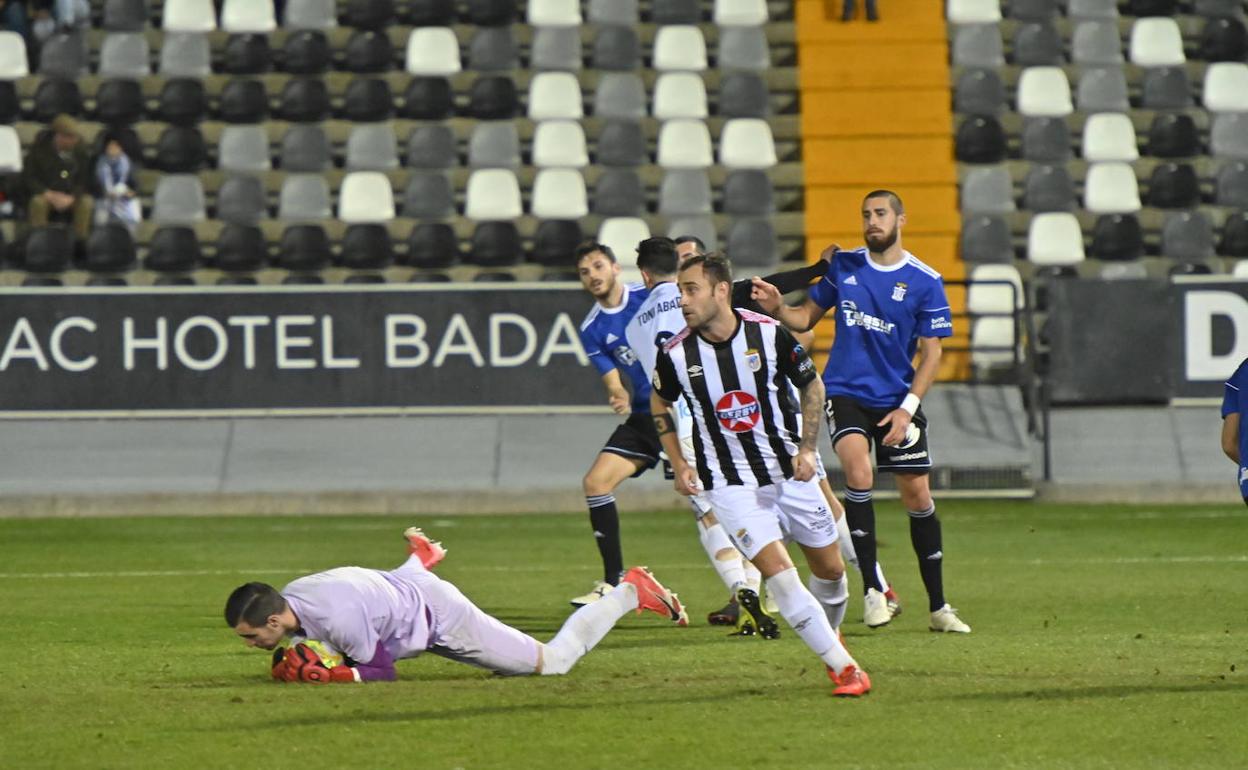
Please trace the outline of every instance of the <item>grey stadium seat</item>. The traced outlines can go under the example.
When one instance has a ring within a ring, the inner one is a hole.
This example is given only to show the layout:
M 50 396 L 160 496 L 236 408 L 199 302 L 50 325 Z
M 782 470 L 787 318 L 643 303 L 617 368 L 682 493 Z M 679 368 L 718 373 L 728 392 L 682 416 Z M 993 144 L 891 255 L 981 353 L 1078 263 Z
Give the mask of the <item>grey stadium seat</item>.
M 1068 16 L 1073 20 L 1084 19 L 1118 19 L 1118 0 L 1069 0 L 1067 11 Z
M 770 50 L 764 29 L 760 27 L 720 27 L 718 53 L 718 67 L 722 70 L 735 70 L 764 71 L 771 66 Z
M 515 123 L 508 121 L 482 121 L 473 128 L 468 147 L 468 165 L 475 168 L 518 168 L 520 164 L 520 145 L 518 133 Z
M 1222 157 L 1240 159 L 1248 159 L 1248 113 L 1222 113 L 1214 116 L 1210 133 L 1210 144 L 1211 154 L 1217 157 Z
M 709 179 L 703 170 L 667 170 L 660 184 L 659 197 L 659 213 L 665 215 L 681 215 L 710 214 L 712 210 L 712 198 Z
M 726 242 L 726 251 L 733 264 L 743 267 L 769 268 L 775 265 L 778 260 L 778 247 L 775 230 L 771 222 L 764 218 L 743 218 L 734 222 L 728 234 Z
M 480 27 L 476 32 L 470 42 L 468 52 L 469 63 L 471 68 L 478 71 L 505 71 L 519 68 L 520 64 L 518 48 L 510 27 Z
M 701 20 L 701 12 L 698 0 L 665 0 L 653 4 L 651 11 L 652 22 L 662 25 L 685 24 L 698 24 Z
M 1067 161 L 1071 156 L 1071 140 L 1068 126 L 1062 118 L 1029 118 L 1025 120 L 1022 135 L 1022 153 L 1024 158 L 1033 161 L 1050 163 Z
M 280 156 L 281 167 L 288 172 L 320 172 L 328 169 L 332 162 L 332 152 L 330 142 L 325 131 L 321 126 L 312 124 L 293 124 L 288 128 L 281 141 Z
M 955 65 L 964 67 L 995 68 L 1005 65 L 1004 48 L 999 28 L 996 24 L 975 24 L 958 27 L 954 37 L 952 58 Z
M 279 196 L 278 218 L 285 220 L 300 220 L 317 221 L 332 218 L 332 209 L 329 186 L 325 178 L 318 174 L 290 174 L 284 179 Z
M 99 74 L 104 77 L 139 79 L 151 74 L 150 57 L 150 49 L 146 38 L 140 33 L 117 32 L 106 35 L 100 47 Z
M 963 114 L 988 115 L 996 115 L 1003 111 L 1008 103 L 1004 86 L 996 70 L 975 68 L 964 70 L 959 77 L 955 87 L 954 106 L 955 112 Z
M 398 168 L 400 164 L 396 137 L 391 122 L 381 123 L 360 123 L 353 126 L 347 140 L 346 151 L 346 169 L 351 170 L 369 170 L 384 171 Z
M 119 31 L 140 32 L 146 27 L 149 16 L 147 0 L 105 0 L 103 10 L 103 29 L 110 31 Z
M 636 31 L 632 27 L 618 26 L 605 26 L 599 30 L 594 40 L 592 56 L 593 67 L 602 70 L 629 71 L 637 68 L 641 62 L 641 54 L 640 45 Z
M 773 187 L 770 178 L 764 170 L 744 169 L 731 172 L 723 184 L 723 209 L 725 214 L 734 215 L 765 215 L 773 213 L 775 208 Z
M 1222 166 L 1216 177 L 1216 205 L 1232 207 L 1240 209 L 1248 209 L 1248 163 L 1241 161 L 1232 161 Z
M 1080 22 L 1076 25 L 1071 40 L 1072 61 L 1077 64 L 1088 65 L 1120 65 L 1124 62 L 1117 22 L 1106 20 L 1089 20 Z
M 239 175 L 229 177 L 222 183 L 217 196 L 217 211 L 216 218 L 225 222 L 243 225 L 254 225 L 261 219 L 267 218 L 267 201 L 263 185 L 259 178 L 251 175 Z
M 1062 38 L 1051 23 L 1023 23 L 1017 28 L 1013 41 L 1013 61 L 1020 66 L 1059 66 L 1064 62 Z
M 83 34 L 78 32 L 56 34 L 43 43 L 39 59 L 39 74 L 48 77 L 55 77 L 73 80 L 87 74 L 88 66 L 87 42 Z M 115 62 L 110 65 L 116 66 Z
M 283 20 L 283 26 L 289 29 L 325 30 L 337 26 L 337 14 L 335 0 L 287 0 Z
M 1184 67 L 1158 67 L 1156 68 L 1145 68 L 1141 81 L 1141 106 L 1145 109 L 1167 110 L 1187 108 L 1193 104 L 1189 77 Z
M 218 168 L 229 171 L 239 171 L 256 172 L 269 170 L 271 166 L 267 129 L 262 125 L 239 124 L 225 126 L 222 131 L 218 147 L 219 151 Z
M 631 72 L 606 72 L 601 75 L 594 96 L 594 115 L 603 118 L 625 118 L 633 120 L 639 120 L 647 116 L 647 96 L 645 87 L 639 76 Z
M 1013 212 L 1015 208 L 1011 178 L 1008 170 L 1003 165 L 971 168 L 961 182 L 961 209 L 964 214 L 1003 214 Z
M 765 118 L 771 113 L 768 87 L 762 77 L 756 73 L 742 72 L 733 72 L 725 75 L 720 83 L 718 107 L 716 114 L 726 117 L 746 117 Z
M 198 177 L 192 174 L 165 174 L 160 177 L 153 196 L 154 204 L 152 218 L 155 222 L 186 224 L 202 221 L 206 218 L 206 210 L 204 190 Z
M 1198 211 L 1181 211 L 1168 214 L 1163 224 L 1161 246 L 1163 256 L 1181 261 L 1192 262 L 1210 259 L 1214 256 L 1214 233 L 1212 224 L 1204 214 Z
M 579 27 L 539 27 L 534 32 L 530 52 L 531 68 L 537 70 L 578 71 L 582 65 L 582 51 Z
M 599 136 L 597 146 L 597 163 L 606 166 L 638 166 L 649 162 L 648 149 L 643 130 L 640 123 L 629 121 L 611 121 L 605 124 Z
M 211 54 L 207 35 L 194 33 L 170 33 L 166 32 L 160 53 L 159 70 L 162 75 L 170 77 L 204 78 L 211 74 Z
M 613 217 L 624 217 L 639 216 L 645 209 L 645 191 L 639 175 L 630 169 L 608 168 L 599 179 L 593 193 L 592 209 L 595 214 Z
M 441 219 L 455 216 L 454 194 L 451 182 L 446 173 L 434 172 L 413 173 L 404 192 L 403 216 L 411 218 L 428 219 Z
M 448 168 L 458 164 L 457 145 L 453 130 L 449 126 L 438 124 L 416 126 L 408 140 L 407 153 L 407 165 L 414 168 Z
M 667 229 L 667 237 L 674 238 L 689 236 L 697 237 L 705 244 L 708 251 L 718 250 L 718 237 L 713 219 L 709 216 L 681 216 L 670 218 Z
M 1072 179 L 1064 165 L 1053 165 L 1035 164 L 1029 170 L 1024 185 L 1023 208 L 1035 212 L 1049 212 L 1072 211 L 1077 207 L 1077 200 Z
M 592 24 L 628 26 L 635 25 L 639 22 L 638 0 L 589 0 L 587 11 L 587 21 Z
M 1098 67 L 1084 70 L 1078 82 L 1076 98 L 1077 109 L 1088 114 L 1100 112 L 1126 112 L 1130 109 L 1125 74 L 1121 67 Z
M 965 217 L 960 238 L 960 250 L 964 261 L 978 263 L 1012 263 L 1014 254 L 1009 227 L 1004 218 L 991 216 Z

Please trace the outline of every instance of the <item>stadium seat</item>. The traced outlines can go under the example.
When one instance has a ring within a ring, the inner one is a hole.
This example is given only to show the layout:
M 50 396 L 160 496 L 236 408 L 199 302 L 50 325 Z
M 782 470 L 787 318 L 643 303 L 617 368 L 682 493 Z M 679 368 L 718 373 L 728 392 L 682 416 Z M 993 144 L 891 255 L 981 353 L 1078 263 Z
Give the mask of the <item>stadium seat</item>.
M 1094 225 L 1090 251 L 1092 257 L 1110 261 L 1132 261 L 1140 258 L 1144 252 L 1143 234 L 1138 218 L 1132 214 L 1108 214 L 1098 218 Z
M 769 21 L 769 15 L 765 0 L 715 0 L 712 12 L 712 19 L 714 23 L 722 27 L 761 27 Z
M 78 117 L 84 113 L 83 99 L 76 81 L 58 78 L 48 78 L 41 81 L 36 89 L 33 100 L 33 119 L 42 123 L 48 123 L 58 115 L 63 114 Z
M 98 121 L 107 125 L 129 124 L 142 119 L 145 104 L 140 85 L 137 81 L 126 79 L 115 79 L 102 82 L 96 93 L 96 117 Z
M 404 91 L 403 103 L 399 114 L 405 118 L 417 120 L 443 120 L 451 117 L 454 109 L 452 90 L 448 79 L 441 77 L 413 77 Z M 481 77 L 477 82 L 487 78 Z
M 961 198 L 961 211 L 965 214 L 1007 214 L 1016 210 L 1014 200 L 1012 183 L 1008 169 L 1002 165 L 970 168 L 960 184 Z
M 343 234 L 340 261 L 343 267 L 356 270 L 374 270 L 387 267 L 394 262 L 394 247 L 388 231 L 385 225 L 376 223 L 359 223 L 349 225 Z
M 771 214 L 775 211 L 774 193 L 771 181 L 765 171 L 745 169 L 729 173 L 723 185 L 723 210 L 726 215 L 748 215 L 759 216 Z
M 0 173 L 8 173 L 12 174 L 19 173 L 23 167 L 23 159 L 19 136 L 13 126 L 0 126 Z
M 330 97 L 326 80 L 310 76 L 292 77 L 284 86 L 279 97 L 278 115 L 281 119 L 297 123 L 313 123 L 320 122 L 328 118 L 330 113 Z
M 949 0 L 946 10 L 946 18 L 949 23 L 957 25 L 997 23 L 1002 20 L 999 0 Z
M 724 117 L 767 118 L 771 113 L 768 87 L 762 77 L 756 73 L 732 72 L 724 75 L 720 83 L 717 114 Z
M 1023 206 L 1026 210 L 1036 212 L 1061 212 L 1073 210 L 1078 205 L 1073 182 L 1064 165 L 1053 165 L 1036 163 L 1031 166 L 1024 183 Z
M 1064 117 L 1071 114 L 1074 108 L 1071 98 L 1069 83 L 1063 70 L 1058 67 L 1032 67 L 1022 71 L 1019 79 L 1017 93 L 1017 109 L 1023 116 Z
M 343 117 L 352 122 L 372 123 L 390 119 L 393 115 L 394 98 L 389 83 L 383 78 L 360 77 L 352 80 L 348 85 L 344 95 Z
M 217 202 L 216 219 L 226 222 L 244 225 L 255 225 L 262 219 L 267 218 L 267 201 L 263 184 L 257 175 L 234 175 L 225 179 L 218 191 Z
M 317 272 L 291 271 L 293 272 L 282 279 L 281 285 L 324 285 L 326 282 L 325 278 Z
M 218 148 L 218 168 L 227 171 L 257 172 L 270 170 L 271 166 L 267 129 L 262 125 L 239 124 L 225 126 L 222 130 Z
M 1179 26 L 1173 18 L 1163 17 L 1136 18 L 1131 30 L 1129 47 L 1131 63 L 1142 67 L 1175 66 L 1184 64 L 1186 60 L 1183 49 L 1182 36 Z
M 517 280 L 514 274 L 509 271 L 493 271 L 491 272 L 480 272 L 473 276 L 472 282 L 477 283 L 513 283 Z M 506 266 L 504 265 L 483 265 L 489 267 Z M 493 224 L 503 224 L 501 223 L 490 223 Z
M 1089 116 L 1084 125 L 1082 141 L 1082 157 L 1090 162 L 1111 161 L 1133 162 L 1139 158 L 1136 136 L 1130 117 L 1121 113 L 1100 113 Z
M 1062 38 L 1051 23 L 1033 23 L 1022 23 L 1017 27 L 1013 40 L 1013 62 L 1020 67 L 1044 66 L 1061 66 L 1064 62 Z
M 336 0 L 286 0 L 282 26 L 291 30 L 326 30 L 337 26 Z
M 343 61 L 346 69 L 351 72 L 365 74 L 375 74 L 386 73 L 391 70 L 394 57 L 393 48 L 387 35 L 373 30 L 358 30 L 349 40 L 343 52 Z
M 206 117 L 208 110 L 208 96 L 202 80 L 193 78 L 172 78 L 165 81 L 159 97 L 159 116 L 162 120 L 175 125 L 192 126 L 197 124 Z
M 593 112 L 597 118 L 639 120 L 647 116 L 647 99 L 645 86 L 639 76 L 631 72 L 606 72 L 601 75 L 594 97 Z
M 597 163 L 606 166 L 638 166 L 649 162 L 647 143 L 641 125 L 630 121 L 608 121 L 603 127 L 597 142 Z
M 659 191 L 659 213 L 665 216 L 698 215 L 709 215 L 713 210 L 711 189 L 708 175 L 703 170 L 675 169 L 666 171 L 661 181 Z
M 1206 18 L 1217 18 L 1242 17 L 1243 7 L 1241 0 L 1195 0 L 1193 10 L 1196 15 Z
M 661 125 L 657 146 L 657 161 L 660 166 L 667 168 L 706 168 L 714 164 L 710 134 L 704 122 L 695 120 L 670 120 Z
M 1027 21 L 1052 21 L 1057 14 L 1058 8 L 1058 0 L 1011 0 L 1008 11 L 1010 18 Z
M 294 124 L 289 127 L 282 138 L 279 153 L 279 160 L 282 169 L 287 172 L 319 173 L 329 168 L 332 162 L 332 151 L 328 136 L 320 125 L 310 124 Z
M 527 23 L 537 28 L 550 27 L 575 27 L 580 25 L 582 20 L 579 0 L 530 0 L 527 4 Z
M 139 79 L 151 74 L 150 59 L 150 49 L 146 39 L 142 33 L 117 32 L 107 34 L 100 45 L 98 74 L 102 77 Z
M 1217 173 L 1215 184 L 1215 203 L 1220 206 L 1224 206 L 1242 209 L 1248 208 L 1248 164 L 1243 161 L 1232 161 L 1223 165 Z
M 1191 157 L 1201 154 L 1201 148 L 1199 131 L 1191 116 L 1183 113 L 1161 113 L 1155 116 L 1149 131 L 1149 152 L 1152 156 L 1171 158 Z
M 441 219 L 455 216 L 454 192 L 450 179 L 444 172 L 430 172 L 414 173 L 410 176 L 403 198 L 403 216 L 408 218 L 429 219 Z
M 217 237 L 214 264 L 220 270 L 234 272 L 245 272 L 260 269 L 267 260 L 267 247 L 263 233 L 258 226 L 231 222 L 224 226 Z
M 1091 164 L 1088 168 L 1085 183 L 1084 205 L 1089 211 L 1100 214 L 1105 213 L 1117 214 L 1138 212 L 1141 206 L 1138 188 L 1133 168 L 1127 163 L 1108 162 Z
M 675 239 L 681 237 L 690 236 L 699 238 L 706 246 L 708 251 L 719 249 L 718 235 L 716 231 L 714 220 L 709 216 L 696 216 L 688 216 L 674 217 L 669 220 L 666 232 L 667 237 Z
M 1085 260 L 1085 254 L 1082 233 L 1078 220 L 1074 214 L 1066 212 L 1048 212 L 1035 214 L 1032 218 L 1028 229 L 1027 250 L 1027 260 L 1038 267 L 1063 267 L 1077 265 Z
M 520 68 L 519 50 L 514 36 L 510 27 L 478 27 L 470 41 L 468 51 L 468 61 L 471 69 L 482 72 L 497 71 L 508 71 Z
M 469 139 L 467 158 L 469 166 L 475 168 L 518 168 L 520 164 L 520 141 L 516 125 L 509 121 L 481 121 L 475 125 Z
M 123 31 L 136 32 L 143 31 L 148 23 L 149 15 L 147 0 L 105 0 L 103 7 L 102 28 L 107 31 Z
M 1128 0 L 1127 9 L 1130 15 L 1139 17 L 1158 16 L 1174 16 L 1178 11 L 1177 0 Z
M 287 37 L 283 45 L 281 57 L 284 71 L 295 75 L 315 75 L 328 71 L 332 65 L 332 53 L 326 33 L 318 30 L 300 30 L 294 32 Z
M 972 366 L 977 370 L 980 376 L 987 376 L 990 370 L 1014 364 L 1017 359 L 1015 322 L 1013 318 L 998 316 L 987 316 L 973 319 L 971 326 L 970 342 Z
M 575 219 L 588 215 L 588 197 L 583 177 L 578 170 L 567 168 L 547 168 L 539 171 L 533 184 L 531 212 L 534 216 L 544 219 Z
M 1120 65 L 1124 62 L 1117 23 L 1111 20 L 1087 20 L 1076 23 L 1071 39 L 1071 58 L 1074 63 L 1081 65 Z
M 1222 113 L 1214 115 L 1210 135 L 1210 148 L 1213 156 L 1223 158 L 1248 159 L 1248 113 Z
M 59 273 L 67 268 L 73 256 L 74 250 L 74 238 L 72 233 L 67 227 L 32 227 L 26 238 L 21 266 L 26 270 L 38 273 Z M 107 235 L 117 228 L 125 232 L 126 243 L 130 243 L 130 261 L 133 261 L 133 247 L 129 229 L 121 225 L 105 225 L 95 228 L 88 240 L 88 254 L 91 254 L 91 245 L 116 240 Z
M 966 300 L 966 311 L 973 315 L 1012 314 L 1024 306 L 1024 297 L 1022 280 L 1017 268 L 1012 264 L 981 264 L 973 267 L 970 272 Z
M 454 0 L 410 0 L 407 5 L 404 21 L 414 26 L 448 26 L 455 20 L 455 5 Z
M 540 223 L 534 236 L 533 261 L 538 264 L 548 266 L 569 265 L 576 248 L 585 238 L 578 221 L 570 219 L 550 219 Z
M 1089 19 L 1100 19 L 1115 20 L 1119 17 L 1118 8 L 1118 0 L 1068 0 L 1067 15 L 1074 21 Z
M 778 245 L 774 227 L 769 218 L 742 218 L 734 221 L 727 235 L 725 249 L 733 264 L 745 268 L 772 268 L 779 260 Z
M 88 238 L 86 246 L 86 258 L 83 267 L 92 272 L 108 272 L 125 270 L 133 266 L 136 260 L 136 252 L 132 234 L 127 226 L 115 223 L 96 226 Z M 26 245 L 26 269 L 45 272 L 56 272 L 63 268 L 73 247 L 70 231 L 62 228 L 40 228 L 32 231 Z M 48 267 L 41 270 L 43 264 Z
M 499 267 L 516 265 L 522 261 L 524 257 L 522 241 L 516 225 L 510 221 L 486 221 L 478 223 L 472 234 L 467 259 L 470 263 L 487 267 Z
M 589 160 L 584 131 L 579 122 L 573 121 L 544 121 L 537 124 L 533 137 L 532 152 L 532 164 L 540 168 L 547 167 L 582 168 L 588 165 Z
M 1013 261 L 1014 255 L 1009 227 L 1004 218 L 997 216 L 976 216 L 964 219 L 960 240 L 959 250 L 964 261 L 974 263 L 1008 263 Z
M 595 241 L 611 248 L 622 267 L 635 269 L 637 244 L 651 236 L 651 232 L 644 219 L 632 217 L 612 217 L 602 220 Z
M 160 272 L 186 272 L 194 269 L 202 260 L 201 248 L 194 230 L 185 226 L 165 226 L 156 230 L 148 244 L 148 251 L 144 261 L 144 267 L 149 270 Z
M 720 30 L 717 48 L 717 68 L 723 71 L 741 70 L 759 72 L 767 70 L 771 65 L 770 47 L 763 27 L 727 27 Z
M 203 167 L 207 158 L 207 150 L 202 136 L 197 129 L 188 127 L 170 126 L 161 133 L 156 146 L 156 168 L 169 173 L 196 173 Z
M 1248 257 L 1248 211 L 1241 210 L 1230 215 L 1224 223 L 1218 250 L 1221 254 L 1242 258 Z
M 471 85 L 467 114 L 479 120 L 509 120 L 514 117 L 518 108 L 518 100 L 514 82 L 506 76 L 481 76 Z
M 480 26 L 503 26 L 509 24 L 513 21 L 517 4 L 512 0 L 468 0 L 465 10 L 464 19 L 467 23 Z
M 688 72 L 669 72 L 660 74 L 654 85 L 652 114 L 656 118 L 663 120 L 676 118 L 705 119 L 709 114 L 706 90 L 701 76 Z
M 15 85 L 13 81 L 0 80 L 0 124 L 8 124 L 13 123 L 20 119 L 22 111 L 20 102 Z
M 1084 70 L 1079 79 L 1076 91 L 1076 107 L 1078 111 L 1088 114 L 1103 112 L 1127 112 L 1130 108 L 1127 85 L 1124 70 L 1120 67 L 1092 67 Z
M 994 23 L 969 25 L 958 27 L 954 35 L 952 49 L 952 58 L 954 66 L 984 68 L 995 68 L 1005 65 L 1004 46 L 998 25 Z
M 293 224 L 286 227 L 282 234 L 279 247 L 278 266 L 292 271 L 319 270 L 329 265 L 332 257 L 330 241 L 326 232 L 319 224 Z
M 1001 124 L 993 116 L 970 116 L 959 125 L 955 138 L 955 155 L 958 160 L 969 163 L 997 163 L 1004 160 L 1006 152 L 1006 136 Z
M 997 71 L 989 69 L 970 68 L 963 71 L 959 76 L 954 89 L 954 111 L 961 114 L 980 115 L 998 115 L 1005 109 L 1007 100 L 1004 86 Z
M 44 76 L 71 79 L 79 78 L 87 74 L 88 66 L 87 42 L 81 33 L 57 33 L 43 43 L 39 58 L 39 73 Z
M 1213 226 L 1207 216 L 1198 211 L 1177 211 L 1168 214 L 1163 224 L 1161 238 L 1161 250 L 1163 256 L 1183 262 L 1193 262 L 1211 259 L 1215 255 Z
M 703 71 L 708 68 L 705 41 L 700 29 L 696 26 L 674 25 L 660 27 L 654 36 L 652 66 L 657 70 Z
M 283 220 L 324 220 L 332 217 L 332 210 L 329 186 L 327 180 L 319 174 L 293 173 L 285 176 L 280 189 L 277 216 Z
M 587 7 L 587 20 L 590 24 L 620 26 L 631 26 L 637 24 L 639 20 L 639 5 L 638 0 L 588 0 Z
M 641 65 L 641 51 L 637 33 L 631 26 L 605 26 L 600 28 L 594 39 L 592 54 L 592 64 L 597 70 L 630 71 Z
M 1184 109 L 1192 105 L 1191 89 L 1186 68 L 1181 67 L 1162 67 L 1145 69 L 1141 82 L 1141 105 L 1144 109 L 1165 110 Z
M 1248 52 L 1248 32 L 1240 18 L 1218 18 L 1208 20 L 1201 30 L 1198 48 L 1199 59 L 1210 62 L 1243 62 Z
M 35 274 L 32 273 L 25 276 L 22 281 L 21 286 L 25 288 L 47 288 L 60 287 L 64 286 L 64 281 L 60 278 L 56 276 Z
M 508 169 L 480 169 L 472 172 L 467 183 L 465 198 L 465 216 L 474 220 L 512 220 L 522 215 L 521 193 L 515 173 Z
M 15 80 L 29 75 L 29 67 L 27 49 L 24 38 L 18 33 L 6 30 L 0 30 L 0 80 Z
M 653 3 L 651 9 L 651 17 L 653 22 L 660 25 L 684 25 L 697 24 L 702 20 L 699 0 L 664 0 L 664 2 Z
M 220 16 L 220 26 L 224 31 L 232 33 L 271 33 L 277 28 L 276 17 L 272 0 L 224 0 Z
M 261 34 L 240 34 L 231 36 L 227 42 L 222 61 L 222 71 L 228 74 L 245 75 L 264 74 L 272 68 L 273 54 L 268 43 L 268 36 Z
M 167 32 L 208 33 L 217 29 L 217 20 L 213 0 L 165 0 L 162 7 L 162 28 Z
M 576 27 L 542 27 L 535 29 L 530 47 L 530 68 L 540 71 L 579 71 L 582 66 L 583 53 L 580 36 L 580 29 Z
M 152 220 L 159 223 L 182 224 L 191 224 L 205 220 L 207 216 L 204 190 L 198 177 L 191 174 L 167 174 L 161 176 L 157 183 L 153 196 Z
M 1206 68 L 1202 92 L 1202 101 L 1206 109 L 1212 112 L 1248 112 L 1248 65 L 1242 62 L 1219 62 L 1211 64 Z
M 741 168 L 763 169 L 772 167 L 778 162 L 770 124 L 762 119 L 740 118 L 726 121 L 723 126 L 720 139 L 719 158 L 720 164 L 730 169 Z
M 199 33 L 166 33 L 160 50 L 158 70 L 164 77 L 207 78 L 211 73 L 211 53 L 207 36 Z
M 411 266 L 424 269 L 448 267 L 458 260 L 459 252 L 458 240 L 451 224 L 439 222 L 424 222 L 416 225 L 412 230 L 407 240 L 408 253 L 405 262 Z
M 416 126 L 409 138 L 407 148 L 407 165 L 414 168 L 449 168 L 458 164 L 457 144 L 453 130 L 447 125 L 430 124 Z
M 348 224 L 385 222 L 395 218 L 395 208 L 392 189 L 389 180 L 384 173 L 373 171 L 354 171 L 346 174 L 342 181 L 339 191 L 338 218 Z
M 346 11 L 343 18 L 345 26 L 361 29 L 379 31 L 383 30 L 394 23 L 396 17 L 394 0 L 349 0 L 346 5 Z
M 636 217 L 644 213 L 645 205 L 645 190 L 637 173 L 628 169 L 607 169 L 600 177 L 595 187 L 593 199 L 593 212 L 598 215 L 613 217 Z
M 400 165 L 397 142 L 393 126 L 388 122 L 380 123 L 361 123 L 353 125 L 346 144 L 345 163 L 346 169 L 350 171 L 385 171 L 397 169 Z
M 1159 208 L 1188 208 L 1198 205 L 1200 201 L 1200 187 L 1195 168 L 1191 165 L 1168 162 L 1157 165 L 1153 170 L 1150 177 L 1148 200 L 1149 205 Z
M 446 76 L 458 73 L 462 70 L 458 41 L 453 30 L 446 27 L 418 27 L 413 29 L 409 37 L 406 50 L 406 71 L 411 74 L 420 75 L 435 75 Z
M 542 72 L 534 75 L 530 83 L 528 102 L 528 117 L 533 120 L 579 120 L 583 115 L 583 104 L 580 86 L 575 75 L 567 72 Z

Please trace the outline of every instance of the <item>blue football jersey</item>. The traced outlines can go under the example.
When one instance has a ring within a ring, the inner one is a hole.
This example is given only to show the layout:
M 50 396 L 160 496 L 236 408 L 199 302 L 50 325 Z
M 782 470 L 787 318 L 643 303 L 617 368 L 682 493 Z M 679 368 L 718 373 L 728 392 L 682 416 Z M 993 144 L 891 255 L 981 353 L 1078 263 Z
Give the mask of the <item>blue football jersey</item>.
M 891 266 L 880 266 L 869 258 L 866 246 L 855 250 L 837 252 L 826 275 L 810 289 L 809 297 L 823 309 L 836 308 L 836 336 L 823 378 L 828 394 L 851 397 L 867 406 L 883 409 L 896 409 L 908 391 L 914 376 L 913 360 L 919 337 L 949 337 L 952 333 L 951 311 L 940 274 L 906 251 L 901 261 Z
M 600 374 L 604 375 L 613 369 L 619 369 L 632 389 L 632 412 L 637 413 L 650 413 L 650 379 L 628 342 L 626 332 L 627 325 L 650 293 L 642 284 L 625 284 L 623 300 L 616 308 L 606 308 L 596 303 L 581 324 L 580 331 L 582 345 L 587 355 Z
M 1248 500 L 1248 448 L 1248 358 L 1239 366 L 1224 386 L 1224 396 L 1221 413 L 1224 420 L 1230 413 L 1240 413 L 1240 424 L 1238 440 L 1240 455 L 1239 483 L 1242 495 Z

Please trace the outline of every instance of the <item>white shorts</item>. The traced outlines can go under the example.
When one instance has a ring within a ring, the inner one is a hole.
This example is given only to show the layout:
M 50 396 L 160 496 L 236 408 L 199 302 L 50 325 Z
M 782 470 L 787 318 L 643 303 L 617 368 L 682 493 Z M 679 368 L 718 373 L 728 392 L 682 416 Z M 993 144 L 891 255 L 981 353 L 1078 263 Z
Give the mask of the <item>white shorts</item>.
M 752 560 L 763 547 L 774 541 L 794 541 L 810 548 L 822 548 L 837 542 L 837 530 L 832 514 L 815 480 L 805 481 L 788 480 L 762 487 L 730 486 L 708 490 L 707 495 L 721 524 L 739 550 Z

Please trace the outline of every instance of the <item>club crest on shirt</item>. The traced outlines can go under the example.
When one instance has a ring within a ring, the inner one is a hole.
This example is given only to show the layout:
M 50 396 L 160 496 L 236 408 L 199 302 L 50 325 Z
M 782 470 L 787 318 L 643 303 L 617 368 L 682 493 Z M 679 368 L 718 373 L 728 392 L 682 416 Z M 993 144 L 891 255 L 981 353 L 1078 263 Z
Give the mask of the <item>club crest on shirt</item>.
M 895 301 L 903 301 L 907 290 L 907 283 L 902 282 L 895 283 L 891 297 Z
M 761 357 L 758 351 L 754 349 L 747 349 L 745 352 L 745 360 L 747 365 L 752 372 L 758 372 L 761 367 Z

